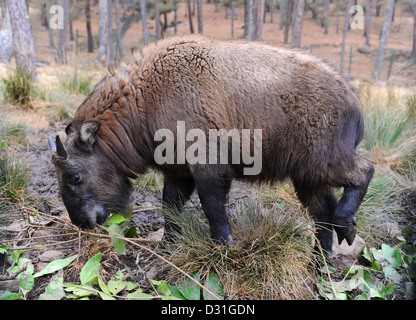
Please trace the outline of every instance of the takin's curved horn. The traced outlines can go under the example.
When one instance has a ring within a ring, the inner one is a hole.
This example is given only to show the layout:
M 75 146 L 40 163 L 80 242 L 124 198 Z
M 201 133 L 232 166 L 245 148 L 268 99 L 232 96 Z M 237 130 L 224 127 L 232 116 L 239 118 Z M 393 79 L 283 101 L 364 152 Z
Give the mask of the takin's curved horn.
M 56 138 L 56 148 L 58 156 L 63 157 L 61 158 L 67 159 L 68 155 L 60 139 L 59 135 L 57 135 Z
M 49 148 L 51 152 L 56 152 L 57 150 L 56 145 L 53 140 L 50 136 L 48 136 L 48 140 Z

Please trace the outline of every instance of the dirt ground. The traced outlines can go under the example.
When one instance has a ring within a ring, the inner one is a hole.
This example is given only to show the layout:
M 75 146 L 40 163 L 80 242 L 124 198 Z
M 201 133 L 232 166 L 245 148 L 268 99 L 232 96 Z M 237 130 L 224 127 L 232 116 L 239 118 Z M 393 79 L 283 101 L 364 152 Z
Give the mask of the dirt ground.
M 57 183 L 46 142 L 46 135 L 53 136 L 64 130 L 66 123 L 50 122 L 40 113 L 18 113 L 21 121 L 27 124 L 29 131 L 33 133 L 32 142 L 24 156 L 26 161 L 31 164 L 32 176 L 28 190 L 33 198 L 32 206 L 49 215 L 58 216 L 65 210 L 58 193 Z M 102 263 L 109 278 L 116 269 L 130 270 L 130 277 L 135 280 L 144 288 L 152 289 L 148 279 L 164 279 L 165 265 L 146 251 L 129 245 L 128 255 L 118 256 L 113 252 L 109 241 L 100 241 L 89 239 L 82 243 L 83 253 L 78 262 L 65 275 L 65 282 L 78 282 L 80 269 L 89 257 L 98 252 L 108 252 Z M 391 85 L 412 88 L 416 87 L 416 65 L 405 67 L 411 51 L 413 26 L 412 17 L 399 9 L 390 35 L 380 80 L 380 85 Z M 164 221 L 159 209 L 161 205 L 161 192 L 155 192 L 145 188 L 137 188 L 134 194 L 134 205 L 132 223 L 138 227 L 140 237 L 160 236 Z M 337 34 L 335 27 L 335 12 L 331 16 L 329 34 L 323 35 L 323 29 L 312 20 L 311 12 L 307 12 L 304 19 L 302 42 L 303 47 L 332 61 L 336 65 L 340 64 L 342 33 Z M 360 54 L 357 49 L 364 44 L 363 30 L 350 30 L 347 40 L 347 48 L 353 48 L 352 55 L 351 76 L 361 80 L 369 81 L 377 52 L 379 35 L 384 17 L 373 17 L 370 54 Z M 48 47 L 48 32 L 40 23 L 37 12 L 32 10 L 30 15 L 35 42 L 35 49 L 40 79 L 47 85 L 57 80 L 55 60 L 56 51 Z M 95 52 L 91 54 L 86 53 L 86 36 L 84 14 L 80 15 L 73 25 L 74 30 L 79 30 L 79 54 L 75 55 L 75 42 L 69 42 L 69 62 L 72 67 L 89 70 L 100 73 L 104 70 L 95 63 L 97 49 L 98 17 L 95 7 L 92 13 L 93 20 L 92 27 L 95 40 Z M 39 243 L 51 245 L 53 241 L 61 241 L 72 240 L 61 230 L 44 229 L 44 226 L 52 227 L 60 224 L 45 218 L 30 218 L 30 213 L 21 210 L 25 221 L 35 221 L 32 226 L 19 226 L 8 234 L 8 238 L 19 237 L 40 237 L 54 235 L 50 240 L 22 241 L 21 245 L 32 245 Z M 215 11 L 214 4 L 203 4 L 204 35 L 221 39 L 231 39 L 231 19 L 226 20 L 224 7 Z M 128 61 L 130 49 L 143 46 L 141 28 L 141 22 L 133 24 L 123 38 L 123 46 Z M 270 13 L 267 14 L 262 38 L 266 41 L 283 42 L 283 31 L 279 29 L 279 11 L 274 14 L 274 22 L 270 23 Z M 230 194 L 229 205 L 254 191 L 247 185 L 235 183 Z M 185 15 L 185 2 L 180 2 L 178 34 L 189 34 L 188 19 Z M 51 277 L 43 277 L 36 280 L 35 287 L 27 298 L 35 299 L 42 294 Z M 242 7 L 236 10 L 237 14 L 235 22 L 235 38 L 240 39 L 243 35 L 244 12 Z M 44 249 L 28 251 L 25 255 L 33 260 L 38 270 L 46 264 L 39 258 L 49 247 Z M 79 244 L 76 241 L 53 248 L 67 256 L 77 253 Z M 386 82 L 388 67 L 393 50 L 397 51 L 390 79 Z M 150 33 L 154 33 L 154 20 L 149 20 Z M 165 37 L 173 34 L 173 28 L 169 28 L 165 33 Z M 200 205 L 195 194 L 192 199 L 193 205 Z M 349 53 L 346 59 L 346 72 L 348 73 Z M 343 12 L 340 18 L 340 30 L 343 25 Z M 168 22 L 172 21 L 174 14 L 168 14 Z M 82 101 L 82 97 L 74 101 L 75 105 Z M 197 27 L 196 16 L 193 23 Z M 341 260 L 340 265 L 347 263 Z

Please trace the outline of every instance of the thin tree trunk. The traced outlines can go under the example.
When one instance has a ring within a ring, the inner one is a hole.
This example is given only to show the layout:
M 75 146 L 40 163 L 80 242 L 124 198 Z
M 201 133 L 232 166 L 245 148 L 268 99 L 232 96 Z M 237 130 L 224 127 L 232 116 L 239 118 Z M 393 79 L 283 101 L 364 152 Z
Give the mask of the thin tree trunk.
M 283 30 L 285 25 L 285 19 L 286 15 L 287 3 L 288 0 L 280 0 L 280 23 L 279 30 Z
M 198 33 L 202 35 L 203 33 L 203 5 L 202 0 L 197 0 L 197 10 L 198 28 Z
M 190 31 L 193 35 L 194 31 L 193 23 L 192 19 L 192 15 L 191 0 L 187 0 L 188 12 L 189 21 L 190 27 Z
M 305 0 L 297 0 L 296 2 L 295 15 L 293 26 L 292 35 L 292 45 L 295 47 L 300 47 L 301 41 L 302 31 L 303 17 L 305 5 Z
M 329 22 L 329 14 L 330 4 L 330 0 L 324 0 L 324 9 L 325 13 L 324 28 L 324 34 L 328 34 Z
M 344 71 L 345 61 L 345 59 L 346 42 L 347 34 L 349 29 L 350 15 L 349 10 L 352 4 L 352 0 L 348 0 L 345 17 L 344 28 L 343 34 L 342 49 L 341 55 L 340 70 L 343 74 Z
M 140 0 L 140 10 L 142 22 L 142 25 L 143 39 L 146 46 L 149 45 L 149 34 L 147 24 L 146 4 L 146 0 Z
M 57 4 L 64 8 L 64 19 L 63 28 L 59 29 L 59 35 L 57 51 L 57 63 L 60 64 L 67 64 L 67 58 L 66 54 L 67 44 L 67 39 L 69 23 L 68 24 L 69 16 L 69 4 L 68 0 L 57 0 Z
M 117 34 L 118 48 L 119 58 L 120 60 L 124 60 L 124 52 L 122 44 L 121 29 L 120 13 L 119 6 L 119 0 L 115 0 L 115 6 L 116 18 Z
M 365 35 L 366 39 L 365 44 L 366 46 L 370 46 L 371 25 L 371 0 L 366 0 L 366 16 Z
M 336 2 L 336 33 L 339 34 L 339 14 L 340 8 L 339 1 L 341 0 L 335 0 Z
M 253 40 L 254 34 L 254 23 L 253 10 L 253 6 L 254 0 L 246 0 L 245 3 L 245 38 L 248 40 Z
M 106 63 L 107 59 L 107 53 L 108 45 L 107 47 L 108 32 L 109 28 L 108 27 L 108 4 L 107 0 L 99 0 L 99 49 L 97 54 L 97 58 L 98 62 L 104 65 Z
M 111 0 L 107 0 L 107 17 L 108 21 L 107 25 L 108 29 L 107 34 L 107 50 L 106 63 L 106 67 L 108 67 L 110 63 L 114 58 L 114 47 L 113 38 L 112 17 L 112 2 Z
M 69 29 L 70 41 L 74 41 L 74 37 L 73 26 L 72 21 L 73 23 L 73 17 L 71 15 L 70 8 L 72 4 L 72 0 L 68 0 L 68 13 L 67 11 L 68 17 L 68 27 Z
M 55 48 L 53 33 L 53 29 L 50 27 L 50 23 L 49 22 L 51 17 L 49 12 L 50 4 L 49 0 L 46 0 L 45 7 L 46 5 L 46 16 L 47 22 L 46 26 L 48 30 L 49 44 L 49 48 Z
M 87 39 L 88 51 L 89 53 L 93 53 L 94 50 L 94 46 L 92 33 L 91 28 L 91 17 L 90 4 L 90 0 L 86 0 L 85 13 L 86 17 L 86 21 Z
M 414 27 L 413 34 L 413 47 L 409 64 L 412 64 L 416 62 L 416 4 L 412 6 L 413 16 L 413 29 Z
M 373 77 L 374 80 L 378 79 L 381 69 L 383 59 L 390 29 L 395 1 L 396 0 L 388 0 L 386 9 L 385 13 L 385 17 L 382 31 L 381 36 L 379 48 L 373 73 L 372 77 Z
M 260 41 L 262 37 L 263 24 L 264 20 L 265 4 L 265 0 L 254 0 L 254 25 L 253 36 L 253 40 L 258 41 Z
M 174 35 L 177 35 L 178 31 L 178 0 L 174 0 Z
M 234 39 L 234 27 L 235 13 L 235 9 L 234 0 L 231 0 L 231 38 Z
M 154 0 L 155 16 L 155 23 L 156 37 L 156 41 L 160 39 L 161 37 L 161 32 L 160 17 L 159 6 L 159 2 L 158 0 Z
M 289 41 L 289 32 L 291 21 L 293 5 L 293 0 L 288 0 L 287 2 L 286 13 L 286 17 L 284 35 L 284 43 L 286 43 L 286 45 Z

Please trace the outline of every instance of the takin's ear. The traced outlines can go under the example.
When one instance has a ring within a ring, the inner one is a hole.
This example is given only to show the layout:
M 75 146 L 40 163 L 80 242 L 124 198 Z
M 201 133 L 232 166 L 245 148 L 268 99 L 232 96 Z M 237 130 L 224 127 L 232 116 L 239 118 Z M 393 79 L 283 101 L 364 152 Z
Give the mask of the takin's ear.
M 88 120 L 90 121 L 86 121 L 81 125 L 79 133 L 79 137 L 82 142 L 86 143 L 91 145 L 95 143 L 97 133 L 100 127 L 100 123 L 94 120 Z

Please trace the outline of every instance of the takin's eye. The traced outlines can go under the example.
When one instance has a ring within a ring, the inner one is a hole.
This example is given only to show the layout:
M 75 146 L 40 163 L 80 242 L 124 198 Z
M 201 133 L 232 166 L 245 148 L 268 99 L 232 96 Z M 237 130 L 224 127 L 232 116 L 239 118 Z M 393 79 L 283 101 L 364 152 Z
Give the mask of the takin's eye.
M 75 184 L 80 182 L 80 177 L 77 173 L 76 175 L 71 176 L 69 180 L 69 181 L 71 184 Z

